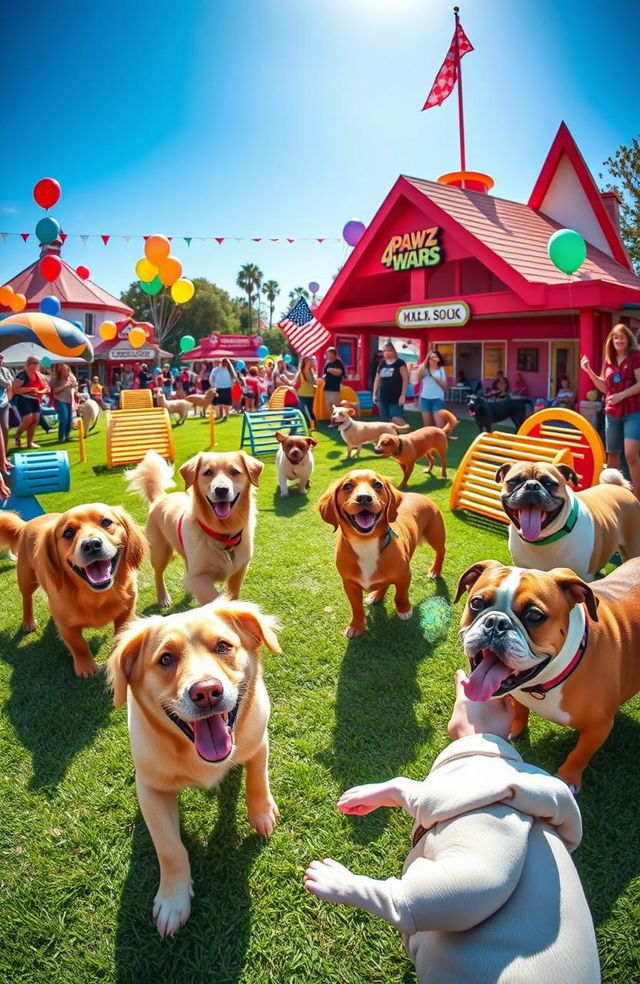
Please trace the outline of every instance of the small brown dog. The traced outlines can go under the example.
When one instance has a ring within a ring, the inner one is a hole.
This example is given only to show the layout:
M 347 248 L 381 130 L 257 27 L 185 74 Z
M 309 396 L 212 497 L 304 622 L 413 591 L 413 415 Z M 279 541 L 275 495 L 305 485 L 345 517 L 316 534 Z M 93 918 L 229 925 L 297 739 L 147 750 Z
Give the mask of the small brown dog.
M 446 459 L 448 442 L 447 438 L 458 422 L 454 414 L 446 410 L 439 411 L 446 419 L 444 428 L 432 426 L 424 427 L 402 436 L 388 432 L 381 435 L 374 449 L 374 453 L 387 457 L 395 457 L 402 468 L 403 479 L 398 487 L 403 490 L 406 486 L 418 459 L 424 457 L 430 466 L 424 471 L 430 475 L 434 466 L 434 451 L 440 460 L 443 480 L 447 477 Z
M 318 444 L 315 438 L 302 435 L 286 435 L 279 431 L 274 435 L 281 445 L 276 455 L 276 465 L 281 495 L 285 497 L 289 495 L 288 482 L 296 482 L 300 493 L 308 490 L 314 467 L 312 449 Z
M 167 399 L 161 390 L 157 390 L 156 395 L 157 405 L 166 409 L 170 415 L 178 417 L 176 426 L 183 424 L 186 420 L 192 405 L 187 399 Z
M 366 625 L 362 594 L 368 590 L 367 604 L 381 603 L 389 586 L 395 585 L 395 603 L 398 616 L 403 620 L 409 619 L 413 612 L 409 598 L 411 579 L 410 561 L 417 546 L 428 542 L 436 554 L 429 576 L 435 578 L 441 574 L 445 553 L 445 528 L 442 514 L 434 502 L 425 495 L 413 493 L 403 494 L 397 491 L 387 479 L 369 470 L 353 470 L 327 490 L 318 503 L 320 517 L 339 531 L 336 549 L 336 564 L 352 609 L 351 622 L 343 633 L 349 638 L 361 635 Z
M 32 632 L 36 626 L 33 611 L 33 593 L 41 585 L 47 596 L 52 618 L 73 659 L 75 674 L 80 677 L 94 676 L 99 669 L 82 634 L 84 628 L 100 628 L 113 620 L 116 633 L 134 613 L 137 596 L 137 571 L 144 556 L 145 542 L 141 531 L 124 509 L 99 503 L 75 507 L 62 514 L 44 514 L 26 522 L 13 512 L 0 512 L 0 546 L 9 547 L 17 556 L 17 578 L 23 601 L 23 632 Z
M 210 388 L 203 394 L 189 394 L 184 398 L 193 406 L 199 408 L 200 416 L 205 416 L 207 408 L 211 406 L 217 394 L 217 390 L 214 388 Z
M 362 444 L 374 444 L 382 434 L 390 432 L 395 434 L 400 430 L 409 429 L 409 424 L 399 425 L 393 423 L 376 421 L 362 421 L 354 419 L 356 415 L 356 409 L 350 404 L 344 401 L 333 407 L 331 415 L 331 422 L 336 425 L 348 448 L 346 460 L 350 460 L 353 451 L 353 457 L 359 457 Z

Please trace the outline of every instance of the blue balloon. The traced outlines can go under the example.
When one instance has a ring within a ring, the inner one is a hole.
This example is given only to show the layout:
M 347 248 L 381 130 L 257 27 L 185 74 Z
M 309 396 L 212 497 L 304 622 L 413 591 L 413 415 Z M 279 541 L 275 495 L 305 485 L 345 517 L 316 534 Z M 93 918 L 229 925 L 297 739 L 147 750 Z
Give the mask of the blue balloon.
M 173 378 L 177 378 L 179 375 L 179 370 L 177 367 L 173 367 L 172 369 L 171 367 L 170 373 Z
M 287 353 L 283 356 L 283 360 L 286 364 L 290 364 L 292 363 L 292 359 L 291 355 Z
M 39 308 L 42 313 L 53 316 L 57 316 L 61 309 L 61 304 L 58 298 L 52 294 L 47 296 L 43 297 L 39 304 Z
M 35 231 L 40 243 L 45 244 L 51 244 L 57 239 L 60 233 L 60 224 L 52 217 L 46 216 L 37 223 Z
M 239 371 L 245 368 L 246 366 L 245 362 L 242 360 L 237 360 L 235 363 L 235 369 Z
M 155 376 L 159 375 L 162 371 L 159 367 L 154 367 L 152 371 L 152 375 Z
M 256 351 L 258 358 L 263 359 L 267 357 L 269 353 L 269 348 L 265 345 L 260 345 Z

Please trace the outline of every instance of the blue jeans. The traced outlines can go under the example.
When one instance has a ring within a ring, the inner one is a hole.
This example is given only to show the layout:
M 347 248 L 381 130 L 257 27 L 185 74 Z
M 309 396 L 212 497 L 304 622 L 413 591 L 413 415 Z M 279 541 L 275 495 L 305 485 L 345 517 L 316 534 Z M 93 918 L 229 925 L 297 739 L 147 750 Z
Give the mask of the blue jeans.
M 313 406 L 314 396 L 302 396 L 298 395 L 298 399 L 302 410 L 309 423 L 316 422 Z
M 622 453 L 624 446 L 624 440 L 640 441 L 640 412 L 631 413 L 621 417 L 615 417 L 605 412 L 605 433 L 606 449 L 608 453 Z
M 58 417 L 58 440 L 59 442 L 68 440 L 70 435 L 72 419 L 72 405 L 55 399 L 55 405 Z

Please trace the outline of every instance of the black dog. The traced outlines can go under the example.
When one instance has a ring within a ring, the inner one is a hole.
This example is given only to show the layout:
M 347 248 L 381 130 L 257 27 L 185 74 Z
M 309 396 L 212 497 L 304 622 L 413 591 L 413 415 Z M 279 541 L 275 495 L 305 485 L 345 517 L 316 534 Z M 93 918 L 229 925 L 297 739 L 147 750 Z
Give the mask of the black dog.
M 524 421 L 526 414 L 526 400 L 507 398 L 493 402 L 478 395 L 472 394 L 467 397 L 466 401 L 470 414 L 475 420 L 480 431 L 492 433 L 492 424 L 511 418 L 517 431 Z

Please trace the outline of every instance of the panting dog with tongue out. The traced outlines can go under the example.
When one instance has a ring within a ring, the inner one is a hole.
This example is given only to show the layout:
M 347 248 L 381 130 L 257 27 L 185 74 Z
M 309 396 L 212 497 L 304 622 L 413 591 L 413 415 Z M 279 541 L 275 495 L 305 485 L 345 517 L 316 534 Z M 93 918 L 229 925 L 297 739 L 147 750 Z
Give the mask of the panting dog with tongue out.
M 551 720 L 578 730 L 579 740 L 557 774 L 576 791 L 580 788 L 585 767 L 610 734 L 617 709 L 640 690 L 640 558 L 630 560 L 603 579 L 589 585 L 568 568 L 557 568 L 548 572 L 504 566 L 492 559 L 475 564 L 461 575 L 455 601 L 465 592 L 469 592 L 459 632 L 472 670 L 464 686 L 467 698 L 478 702 L 510 694 L 516 707 L 512 738 L 525 729 L 530 709 Z
M 624 560 L 640 556 L 640 503 L 629 489 L 613 484 L 603 484 L 575 493 L 569 483 L 577 484 L 578 478 L 574 470 L 566 465 L 521 462 L 503 464 L 496 473 L 496 482 L 502 485 L 502 506 L 510 521 L 509 548 L 514 563 L 522 567 L 549 570 L 557 566 L 568 567 L 585 580 L 591 581 L 617 551 Z

